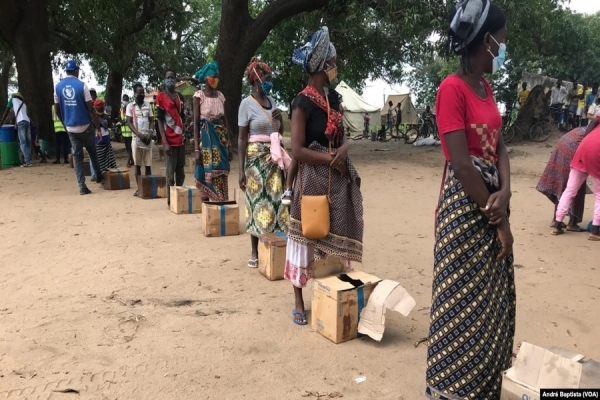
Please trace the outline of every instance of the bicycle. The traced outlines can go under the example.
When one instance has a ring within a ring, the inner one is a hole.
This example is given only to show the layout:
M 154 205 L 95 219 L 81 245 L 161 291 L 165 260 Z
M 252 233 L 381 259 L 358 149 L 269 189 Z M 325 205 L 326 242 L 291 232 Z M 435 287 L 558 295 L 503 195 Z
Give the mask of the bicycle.
M 420 118 L 420 122 L 418 128 L 418 132 L 417 136 L 415 140 L 419 139 L 423 139 L 428 137 L 432 135 L 434 139 L 438 141 L 440 140 L 439 134 L 435 120 L 428 118 L 424 120 Z
M 553 129 L 553 125 L 547 121 L 532 118 L 531 123 L 527 132 L 522 129 L 512 121 L 509 114 L 509 123 L 505 125 L 502 130 L 502 136 L 505 143 L 510 143 L 514 138 L 517 132 L 521 134 L 519 135 L 524 139 L 528 138 L 535 142 L 542 142 L 548 140 L 551 135 Z

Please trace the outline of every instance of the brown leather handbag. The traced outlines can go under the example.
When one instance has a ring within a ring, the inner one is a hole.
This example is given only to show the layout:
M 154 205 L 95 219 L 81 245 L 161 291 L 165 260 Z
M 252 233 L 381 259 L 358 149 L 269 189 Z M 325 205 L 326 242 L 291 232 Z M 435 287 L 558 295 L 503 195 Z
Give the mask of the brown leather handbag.
M 331 168 L 329 168 L 329 178 L 328 191 L 327 195 L 304 195 L 302 192 L 302 168 L 300 165 L 299 172 L 299 176 L 298 180 L 301 199 L 301 212 L 302 234 L 308 239 L 316 240 L 325 238 L 330 233 L 330 201 L 329 197 L 331 188 Z

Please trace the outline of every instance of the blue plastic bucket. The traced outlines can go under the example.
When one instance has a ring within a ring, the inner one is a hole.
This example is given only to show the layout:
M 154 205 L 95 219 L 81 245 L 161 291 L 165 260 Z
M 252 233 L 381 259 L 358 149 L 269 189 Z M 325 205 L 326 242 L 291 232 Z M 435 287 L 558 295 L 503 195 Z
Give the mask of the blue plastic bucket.
M 4 143 L 17 142 L 17 133 L 13 125 L 4 125 L 0 127 L 0 141 Z

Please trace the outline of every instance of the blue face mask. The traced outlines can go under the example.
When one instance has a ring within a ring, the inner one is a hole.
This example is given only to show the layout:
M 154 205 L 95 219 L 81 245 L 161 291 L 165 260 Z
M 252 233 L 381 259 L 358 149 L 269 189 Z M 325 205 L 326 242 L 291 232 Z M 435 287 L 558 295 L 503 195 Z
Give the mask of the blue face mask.
M 273 83 L 269 81 L 270 82 L 262 82 L 261 84 L 261 88 L 264 95 L 269 96 L 273 87 Z
M 166 87 L 168 88 L 172 88 L 174 87 L 176 82 L 174 78 L 170 77 L 166 78 L 165 78 L 164 82 Z
M 496 73 L 498 70 L 502 68 L 506 60 L 506 44 L 504 43 L 498 43 L 495 38 L 492 35 L 491 38 L 497 43 L 499 47 L 497 56 L 494 56 L 492 52 L 488 49 L 488 51 L 492 56 L 493 57 L 492 64 L 492 73 Z

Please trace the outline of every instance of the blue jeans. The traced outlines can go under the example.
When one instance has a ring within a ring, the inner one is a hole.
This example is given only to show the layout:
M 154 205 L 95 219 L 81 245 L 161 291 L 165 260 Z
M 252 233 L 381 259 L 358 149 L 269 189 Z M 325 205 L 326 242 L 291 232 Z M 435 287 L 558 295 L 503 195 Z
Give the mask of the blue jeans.
M 29 121 L 20 121 L 17 125 L 18 135 L 21 152 L 23 153 L 24 161 L 25 164 L 30 164 L 31 162 L 32 147 L 31 126 Z
M 75 171 L 80 190 L 86 188 L 85 179 L 83 168 L 83 149 L 85 148 L 89 154 L 91 165 L 93 165 L 95 171 L 101 171 L 96 153 L 95 142 L 95 130 L 92 123 L 90 125 L 83 133 L 75 133 L 69 132 L 69 138 L 70 138 L 73 150 L 73 158 Z M 101 181 L 102 177 L 101 176 L 97 178 Z

